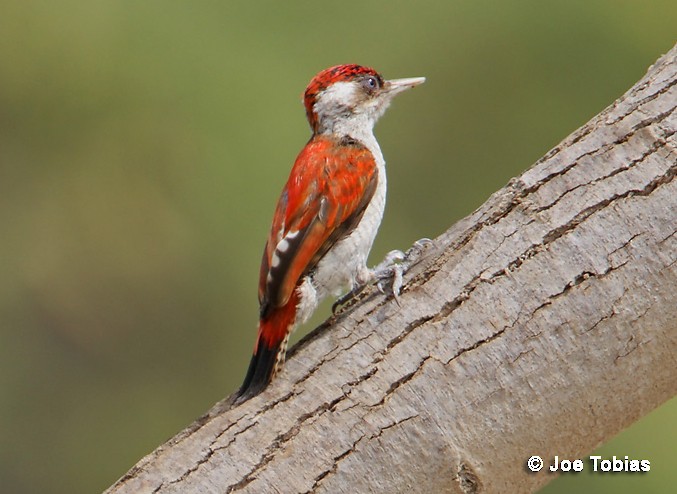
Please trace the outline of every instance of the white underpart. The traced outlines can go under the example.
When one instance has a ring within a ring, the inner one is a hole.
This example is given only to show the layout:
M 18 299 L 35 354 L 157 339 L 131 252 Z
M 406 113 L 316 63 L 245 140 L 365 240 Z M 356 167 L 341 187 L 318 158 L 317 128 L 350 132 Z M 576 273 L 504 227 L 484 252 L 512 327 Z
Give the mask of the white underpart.
M 379 146 L 373 134 L 373 127 L 376 121 L 383 113 L 388 105 L 389 101 L 374 101 L 372 105 L 363 105 L 361 112 L 349 114 L 347 107 L 345 115 L 341 110 L 341 102 L 352 102 L 357 88 L 353 82 L 341 82 L 333 85 L 322 94 L 315 105 L 320 121 L 329 126 L 324 132 L 344 136 L 349 136 L 357 140 L 367 147 L 374 157 L 377 167 L 377 186 L 373 196 L 356 228 L 346 237 L 337 242 L 320 261 L 311 276 L 305 276 L 298 289 L 300 294 L 296 323 L 301 324 L 307 320 L 322 300 L 329 295 L 338 296 L 354 287 L 368 282 L 372 276 L 372 272 L 367 266 L 366 262 L 384 213 L 386 194 L 386 177 L 385 162 Z

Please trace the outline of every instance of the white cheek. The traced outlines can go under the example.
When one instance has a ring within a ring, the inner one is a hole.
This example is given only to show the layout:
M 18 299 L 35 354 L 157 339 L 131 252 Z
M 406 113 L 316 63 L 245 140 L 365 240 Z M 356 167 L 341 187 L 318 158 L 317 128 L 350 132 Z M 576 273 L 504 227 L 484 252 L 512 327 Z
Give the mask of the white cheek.
M 314 108 L 316 112 L 319 116 L 328 116 L 337 115 L 350 109 L 355 105 L 357 88 L 355 82 L 337 82 L 330 86 L 320 94 Z

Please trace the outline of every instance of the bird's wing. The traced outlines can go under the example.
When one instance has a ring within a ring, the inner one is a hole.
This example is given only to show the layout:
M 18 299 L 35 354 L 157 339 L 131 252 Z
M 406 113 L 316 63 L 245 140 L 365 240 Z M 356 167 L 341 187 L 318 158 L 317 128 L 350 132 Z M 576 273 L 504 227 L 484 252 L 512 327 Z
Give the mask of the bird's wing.
M 355 228 L 375 191 L 378 178 L 377 167 L 372 153 L 363 145 L 352 140 L 337 141 L 327 137 L 315 136 L 304 148 L 296 159 L 289 178 L 278 202 L 261 264 L 259 284 L 259 297 L 262 319 L 272 307 L 280 307 L 287 303 L 300 278 L 311 271 L 331 247 Z

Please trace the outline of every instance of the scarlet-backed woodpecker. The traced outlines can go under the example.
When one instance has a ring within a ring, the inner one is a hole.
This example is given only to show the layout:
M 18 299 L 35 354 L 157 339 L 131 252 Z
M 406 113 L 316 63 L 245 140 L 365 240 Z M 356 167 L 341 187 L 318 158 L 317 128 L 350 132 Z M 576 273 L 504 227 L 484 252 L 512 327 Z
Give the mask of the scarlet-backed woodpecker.
M 368 283 L 380 274 L 367 267 L 366 262 L 383 215 L 386 195 L 385 161 L 373 133 L 374 124 L 383 114 L 396 94 L 424 82 L 424 78 L 385 80 L 374 69 L 352 64 L 330 67 L 316 75 L 306 88 L 303 100 L 312 132 L 312 137 L 297 157 L 277 204 L 261 264 L 258 291 L 260 306 L 260 318 L 254 351 L 246 377 L 238 393 L 238 401 L 243 401 L 261 392 L 278 372 L 284 361 L 289 335 L 296 326 L 306 321 L 323 298 L 329 295 L 335 296 Z

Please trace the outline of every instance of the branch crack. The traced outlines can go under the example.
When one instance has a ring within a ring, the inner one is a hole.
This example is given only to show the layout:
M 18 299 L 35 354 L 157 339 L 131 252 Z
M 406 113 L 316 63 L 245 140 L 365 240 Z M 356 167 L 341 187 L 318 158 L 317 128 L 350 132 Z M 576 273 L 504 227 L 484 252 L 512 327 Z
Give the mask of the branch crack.
M 311 488 L 302 494 L 309 494 L 315 491 L 324 480 L 329 476 L 333 474 L 337 471 L 339 463 L 357 450 L 359 444 L 363 441 L 370 441 L 374 439 L 378 439 L 384 432 L 398 426 L 419 416 L 418 414 L 414 414 L 380 428 L 374 433 L 370 435 L 364 434 L 357 438 L 350 447 L 333 458 L 331 466 L 315 477 L 314 482 Z

